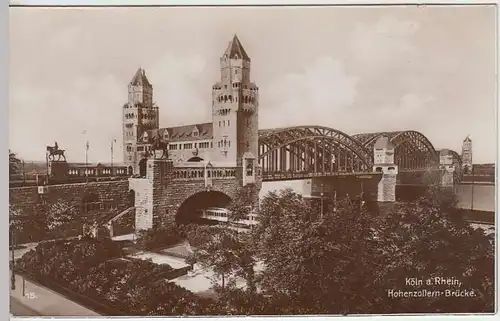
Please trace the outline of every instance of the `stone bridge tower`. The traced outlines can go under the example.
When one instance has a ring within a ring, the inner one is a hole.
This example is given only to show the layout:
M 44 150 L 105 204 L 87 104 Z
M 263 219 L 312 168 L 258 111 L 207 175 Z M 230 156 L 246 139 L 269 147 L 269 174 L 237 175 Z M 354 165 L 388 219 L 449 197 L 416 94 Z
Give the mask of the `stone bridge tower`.
M 466 175 L 472 172 L 472 142 L 469 136 L 467 136 L 463 142 L 462 149 L 462 161 L 463 171 Z
M 130 174 L 135 174 L 139 172 L 139 162 L 143 157 L 137 150 L 138 140 L 144 131 L 159 128 L 159 109 L 153 102 L 153 87 L 147 78 L 144 70 L 139 68 L 128 86 L 128 101 L 123 107 L 123 160 L 128 168 Z
M 396 180 L 398 172 L 398 166 L 395 164 L 394 159 L 395 148 L 388 136 L 382 136 L 375 141 L 374 150 L 374 171 L 382 173 L 382 177 L 378 184 L 377 202 L 394 202 L 396 199 Z
M 227 48 L 220 59 L 221 79 L 213 85 L 212 104 L 213 126 L 213 151 L 212 159 L 216 166 L 243 167 L 243 185 L 253 182 L 254 173 L 258 155 L 258 86 L 251 81 L 251 60 L 235 34 Z

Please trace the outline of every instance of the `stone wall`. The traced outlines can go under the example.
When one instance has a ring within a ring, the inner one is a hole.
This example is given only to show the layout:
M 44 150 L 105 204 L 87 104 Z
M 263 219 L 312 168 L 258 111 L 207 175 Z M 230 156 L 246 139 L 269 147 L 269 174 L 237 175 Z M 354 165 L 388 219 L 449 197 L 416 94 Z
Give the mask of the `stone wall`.
M 95 221 L 102 223 L 124 210 L 131 205 L 128 195 L 128 181 L 112 181 L 110 182 L 102 182 L 55 185 L 47 186 L 43 194 L 39 194 L 38 187 L 22 187 L 9 189 L 9 203 L 11 210 L 10 214 L 11 220 L 15 215 L 19 215 L 16 220 L 24 228 L 22 233 L 18 236 L 18 242 L 70 236 L 75 236 L 82 232 L 83 223 L 91 224 Z

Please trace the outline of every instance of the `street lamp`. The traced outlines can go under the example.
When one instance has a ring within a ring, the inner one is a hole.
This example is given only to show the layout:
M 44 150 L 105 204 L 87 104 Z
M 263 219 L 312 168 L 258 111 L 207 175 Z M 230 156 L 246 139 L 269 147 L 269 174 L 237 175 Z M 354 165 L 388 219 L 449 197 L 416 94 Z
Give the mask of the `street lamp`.
M 15 290 L 16 289 L 15 284 L 16 279 L 15 276 L 15 251 L 14 253 L 15 247 L 15 238 L 14 227 L 12 223 L 12 221 L 10 225 L 11 235 L 11 250 L 12 262 L 12 266 L 11 271 L 12 269 L 11 276 L 11 290 Z
M 323 202 L 324 190 L 324 185 L 322 182 L 321 187 L 321 194 L 320 192 L 321 200 L 321 211 L 320 218 L 324 217 L 323 216 L 324 206 Z
M 116 141 L 116 139 L 114 138 L 112 138 L 111 143 L 111 176 L 114 176 L 113 169 L 113 160 L 114 154 L 113 152 L 114 144 Z

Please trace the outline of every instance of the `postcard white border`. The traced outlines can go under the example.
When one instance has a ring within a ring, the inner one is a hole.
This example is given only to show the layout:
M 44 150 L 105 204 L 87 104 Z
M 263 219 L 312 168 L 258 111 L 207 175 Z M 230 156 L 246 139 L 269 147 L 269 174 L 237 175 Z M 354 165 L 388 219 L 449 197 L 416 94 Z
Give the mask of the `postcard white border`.
M 16 6 L 211 6 L 278 5 L 282 6 L 289 5 L 299 5 L 303 6 L 312 5 L 396 5 L 414 4 L 443 5 L 469 5 L 492 4 L 497 5 L 496 21 L 497 33 L 497 84 L 496 133 L 497 137 L 496 182 L 496 223 L 498 219 L 498 214 L 500 194 L 498 187 L 498 161 L 500 157 L 499 121 L 498 102 L 500 97 L 498 87 L 498 36 L 500 31 L 498 21 L 498 1 L 481 1 L 477 0 L 459 1 L 446 0 L 436 1 L 431 0 L 425 1 L 400 1 L 396 0 L 376 1 L 351 1 L 317 0 L 313 2 L 305 0 L 224 0 L 215 1 L 185 0 L 108 0 L 104 1 L 100 0 L 11 0 L 9 5 Z M 8 18 L 9 8 L 8 0 L 0 4 L 0 105 L 0 121 L 5 134 L 0 136 L 0 144 L 5 155 L 0 158 L 0 163 L 5 170 L 1 172 L 1 189 L 5 191 L 2 195 L 2 202 L 5 206 L 2 217 L 4 233 L 2 233 L 4 244 L 8 244 L 8 185 L 7 162 L 9 126 L 8 110 L 9 102 L 8 95 L 9 91 L 8 82 L 9 61 L 8 57 L 9 33 L 9 22 Z M 495 320 L 500 319 L 498 312 L 500 299 L 498 293 L 499 280 L 498 275 L 498 229 L 496 235 L 496 251 L 497 263 L 495 268 L 496 276 L 496 285 L 495 290 L 497 303 L 495 315 L 478 314 L 474 315 L 453 315 L 449 314 L 431 315 L 380 315 L 362 316 L 352 315 L 343 317 L 339 316 L 297 316 L 275 317 L 244 317 L 262 320 L 295 320 L 299 318 L 306 318 L 310 320 L 348 320 L 355 316 L 357 320 L 379 321 L 393 318 L 409 320 L 419 320 L 423 318 L 431 320 L 448 320 L 456 318 L 463 320 Z M 5 299 L 0 301 L 3 307 L 0 311 L 5 311 L 5 316 L 9 319 L 9 283 L 8 277 L 9 273 L 7 264 L 2 264 L 2 270 L 1 287 L 5 292 Z M 90 319 L 101 320 L 111 319 L 128 321 L 139 318 L 146 320 L 160 319 L 165 320 L 178 318 L 154 317 L 111 317 L 95 318 Z M 29 318 L 10 318 L 14 320 L 33 320 L 46 319 L 50 317 L 37 317 Z M 90 318 L 64 317 L 56 317 L 62 320 L 85 320 Z M 8 258 L 8 246 L 0 247 L 3 257 Z M 189 317 L 193 320 L 201 320 L 209 317 Z M 224 319 L 239 319 L 243 317 L 224 317 Z

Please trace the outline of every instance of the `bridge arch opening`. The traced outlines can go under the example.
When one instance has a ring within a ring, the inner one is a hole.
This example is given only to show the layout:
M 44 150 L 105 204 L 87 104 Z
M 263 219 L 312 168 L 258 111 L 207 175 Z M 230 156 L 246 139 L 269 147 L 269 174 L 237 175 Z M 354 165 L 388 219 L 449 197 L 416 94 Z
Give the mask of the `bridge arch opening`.
M 147 161 L 147 159 L 142 159 L 139 163 L 139 173 L 140 177 L 146 177 Z
M 188 162 L 200 162 L 204 161 L 204 159 L 200 157 L 196 156 L 195 157 L 191 157 L 191 158 L 186 161 Z
M 134 207 L 135 205 L 135 192 L 132 188 L 131 190 L 129 190 L 127 197 L 127 202 L 129 207 Z
M 227 208 L 231 201 L 231 198 L 223 192 L 215 191 L 204 191 L 195 194 L 186 199 L 179 208 L 176 215 L 176 224 L 212 224 L 217 223 L 202 218 L 203 211 L 209 208 Z
M 382 167 L 376 167 L 376 172 L 382 172 Z

